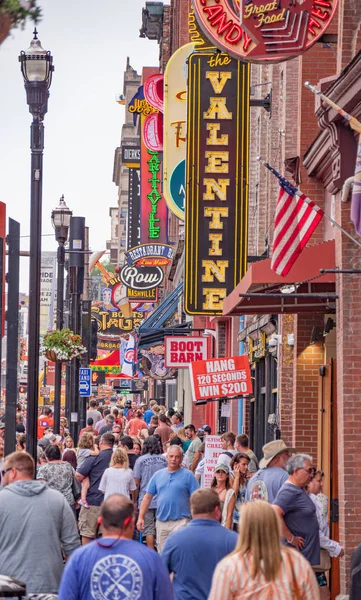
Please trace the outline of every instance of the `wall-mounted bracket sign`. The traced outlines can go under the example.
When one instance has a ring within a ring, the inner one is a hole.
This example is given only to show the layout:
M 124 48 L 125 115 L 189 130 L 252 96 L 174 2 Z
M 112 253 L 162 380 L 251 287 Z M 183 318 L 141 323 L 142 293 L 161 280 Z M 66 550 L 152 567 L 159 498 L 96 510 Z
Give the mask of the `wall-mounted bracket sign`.
M 165 336 L 165 366 L 171 368 L 187 368 L 191 362 L 198 361 L 202 361 L 207 359 L 207 341 L 205 337 L 187 336 Z
M 164 278 L 164 273 L 160 267 L 141 267 L 124 265 L 120 272 L 120 279 L 126 287 L 138 290 L 149 290 L 158 287 L 162 282 Z
M 125 253 L 125 261 L 130 266 L 134 265 L 141 266 L 155 266 L 159 267 L 168 265 L 173 261 L 174 251 L 172 246 L 165 244 L 144 244 L 128 249 Z
M 226 54 L 197 53 L 190 56 L 189 65 L 187 150 L 187 166 L 185 260 L 185 312 L 194 315 L 213 315 L 222 314 L 224 300 L 240 281 L 246 272 L 248 239 L 248 173 L 249 151 L 249 87 L 250 65 L 231 58 Z
M 164 78 L 165 87 L 164 102 L 164 127 L 168 134 L 164 138 L 163 160 L 164 194 L 168 207 L 178 218 L 184 221 L 185 185 L 186 134 L 187 112 L 186 96 L 187 92 L 187 67 L 186 63 L 189 56 L 195 49 L 195 43 L 189 43 L 178 49 L 171 57 L 166 66 Z
M 254 62 L 278 62 L 292 58 L 305 52 L 321 37 L 331 22 L 339 0 L 192 0 L 194 9 L 198 23 L 205 34 L 218 48 L 238 59 Z
M 249 362 L 247 355 L 201 361 L 191 362 L 189 366 L 193 401 L 205 400 L 213 398 L 227 398 L 247 395 L 252 393 L 252 386 Z
M 121 270 L 119 276 L 122 282 L 127 287 L 127 296 L 130 301 L 156 302 L 158 299 L 158 288 L 164 278 L 164 273 L 162 269 L 158 267 L 139 267 L 135 265 L 131 266 L 125 264 Z

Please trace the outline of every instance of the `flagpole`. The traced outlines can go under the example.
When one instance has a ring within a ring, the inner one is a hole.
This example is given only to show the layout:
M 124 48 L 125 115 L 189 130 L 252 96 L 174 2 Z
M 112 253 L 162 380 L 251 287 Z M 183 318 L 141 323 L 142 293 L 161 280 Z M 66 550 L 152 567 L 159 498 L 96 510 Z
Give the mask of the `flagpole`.
M 361 134 L 361 122 L 357 119 L 348 113 L 319 90 L 308 82 L 305 82 L 305 86 L 316 95 L 317 95 L 323 100 L 330 106 L 336 110 L 338 114 L 339 114 L 349 122 L 351 128 L 355 131 Z
M 303 193 L 290 182 L 279 174 L 279 173 L 259 156 L 258 155 L 257 160 L 272 173 L 275 177 L 279 179 L 280 182 L 292 187 L 296 190 L 295 194 L 299 197 L 304 196 L 303 200 L 309 205 L 311 205 L 312 201 L 306 197 Z M 322 210 L 324 217 L 328 219 L 332 224 L 348 237 L 357 245 L 361 248 L 361 243 L 356 239 L 340 225 L 333 219 Z M 310 207 L 314 209 L 313 205 Z

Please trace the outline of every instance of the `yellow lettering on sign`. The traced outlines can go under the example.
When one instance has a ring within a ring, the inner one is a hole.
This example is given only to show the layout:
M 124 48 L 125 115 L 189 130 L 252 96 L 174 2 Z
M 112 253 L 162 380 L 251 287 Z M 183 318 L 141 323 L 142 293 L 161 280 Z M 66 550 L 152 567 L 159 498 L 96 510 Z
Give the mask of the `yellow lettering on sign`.
M 215 193 L 218 197 L 221 201 L 227 201 L 227 188 L 230 184 L 230 179 L 222 179 L 204 178 L 203 182 L 206 188 L 206 192 L 203 195 L 203 200 L 215 200 Z
M 209 225 L 209 229 L 223 229 L 223 222 L 221 221 L 221 217 L 228 217 L 228 208 L 224 207 L 225 208 L 211 207 L 205 207 L 204 211 L 205 217 L 211 217 L 211 221 Z
M 202 260 L 202 266 L 206 272 L 202 276 L 202 282 L 213 282 L 215 277 L 219 282 L 224 283 L 226 278 L 226 269 L 229 265 L 229 261 L 222 261 L 218 260 L 216 261 L 206 260 Z
M 223 301 L 227 295 L 227 289 L 207 288 L 203 288 L 203 294 L 205 297 L 205 301 L 203 304 L 203 309 L 213 311 L 219 311 L 223 309 Z
M 228 134 L 224 134 L 219 137 L 217 137 L 217 132 L 219 132 L 221 127 L 219 123 L 211 123 L 213 124 L 208 123 L 207 125 L 207 129 L 209 132 L 209 136 L 206 141 L 207 145 L 228 145 L 228 141 L 229 137 Z
M 210 82 L 213 88 L 213 89 L 216 94 L 221 94 L 226 82 L 232 78 L 232 72 L 223 72 L 221 73 L 216 71 L 207 72 L 206 73 L 206 77 Z
M 225 119 L 232 120 L 232 113 L 227 110 L 226 103 L 227 97 L 210 97 L 210 106 L 208 110 L 202 114 L 205 119 Z
M 232 60 L 229 56 L 225 55 L 221 55 L 217 53 L 216 55 L 210 57 L 208 61 L 207 61 L 210 66 L 210 67 L 225 66 L 229 65 L 230 64 Z
M 217 151 L 205 151 L 205 156 L 208 161 L 208 163 L 205 168 L 205 172 L 210 173 L 228 173 L 229 152 Z
M 213 234 L 209 234 L 209 239 L 211 242 L 211 247 L 209 251 L 209 255 L 212 256 L 222 256 L 223 252 L 219 245 L 223 238 L 223 234 L 215 234 L 211 233 Z

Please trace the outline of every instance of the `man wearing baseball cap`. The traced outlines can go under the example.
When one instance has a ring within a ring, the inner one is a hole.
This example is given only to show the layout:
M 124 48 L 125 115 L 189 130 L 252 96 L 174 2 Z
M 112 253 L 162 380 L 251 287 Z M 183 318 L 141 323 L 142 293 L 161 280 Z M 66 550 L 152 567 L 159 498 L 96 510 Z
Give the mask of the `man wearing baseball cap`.
M 285 469 L 291 454 L 296 452 L 295 448 L 288 447 L 283 440 L 276 440 L 263 445 L 263 457 L 259 464 L 260 468 L 248 482 L 245 500 L 249 501 L 261 499 L 273 503 L 276 496 L 283 484 L 288 478 L 288 474 Z

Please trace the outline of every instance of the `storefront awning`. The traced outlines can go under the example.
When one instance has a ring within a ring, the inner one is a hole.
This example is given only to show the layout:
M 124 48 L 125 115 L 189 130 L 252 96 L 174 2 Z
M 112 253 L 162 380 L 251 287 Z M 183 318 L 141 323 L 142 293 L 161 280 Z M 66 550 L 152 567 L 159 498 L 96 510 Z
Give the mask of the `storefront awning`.
M 333 240 L 305 248 L 286 277 L 281 277 L 271 270 L 271 259 L 266 259 L 252 264 L 239 284 L 224 301 L 223 316 L 236 316 L 250 314 L 263 314 L 270 313 L 274 314 L 295 313 L 315 313 L 334 312 L 336 300 L 335 291 L 335 273 L 327 273 L 320 277 L 320 270 L 330 270 L 335 269 L 335 242 Z M 305 281 L 298 286 L 294 293 L 282 293 L 281 288 L 297 284 Z M 313 276 L 318 278 L 312 280 Z

